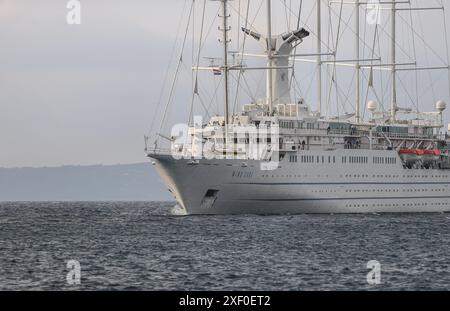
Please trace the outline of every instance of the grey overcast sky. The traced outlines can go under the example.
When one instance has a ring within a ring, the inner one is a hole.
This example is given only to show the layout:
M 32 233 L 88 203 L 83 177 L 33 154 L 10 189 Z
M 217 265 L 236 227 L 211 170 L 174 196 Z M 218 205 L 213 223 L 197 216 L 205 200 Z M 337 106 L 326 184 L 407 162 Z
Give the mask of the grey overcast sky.
M 184 0 L 82 0 L 82 25 L 70 25 L 66 24 L 67 0 L 0 0 L 0 167 L 45 166 L 130 163 L 145 161 L 143 150 L 143 137 L 148 131 L 156 106 L 182 8 Z
M 171 49 L 172 40 L 161 30 L 165 28 L 171 30 L 177 24 L 172 13 L 180 11 L 179 5 L 181 1 L 111 0 L 96 0 L 82 1 L 82 25 L 70 25 L 66 24 L 67 0 L 0 0 L 0 167 L 32 166 L 53 166 L 69 164 L 113 164 L 145 161 L 143 149 L 143 137 L 148 129 L 154 107 L 154 100 L 161 87 L 161 78 L 168 63 L 167 50 Z

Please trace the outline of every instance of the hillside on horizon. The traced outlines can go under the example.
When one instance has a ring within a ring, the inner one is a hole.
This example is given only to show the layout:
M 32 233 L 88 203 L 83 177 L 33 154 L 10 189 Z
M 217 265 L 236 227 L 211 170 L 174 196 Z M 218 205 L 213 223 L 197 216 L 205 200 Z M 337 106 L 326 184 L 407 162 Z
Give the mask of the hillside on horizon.
M 137 163 L 135 164 L 112 165 L 70 166 L 32 168 L 0 168 L 0 201 L 172 201 L 172 197 L 150 163 Z

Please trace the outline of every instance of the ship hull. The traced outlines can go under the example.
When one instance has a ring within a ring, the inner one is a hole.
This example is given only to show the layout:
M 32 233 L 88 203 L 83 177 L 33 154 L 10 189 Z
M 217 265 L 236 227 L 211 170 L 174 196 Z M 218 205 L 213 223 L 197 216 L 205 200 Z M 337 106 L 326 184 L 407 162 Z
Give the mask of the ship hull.
M 352 164 L 340 163 L 343 157 L 351 156 L 351 151 L 342 150 L 332 156 L 328 154 L 322 155 L 311 152 L 308 159 L 317 159 L 317 163 L 290 163 L 286 157 L 275 170 L 267 171 L 261 170 L 261 161 L 227 160 L 223 159 L 194 161 L 185 159 L 177 160 L 169 155 L 149 155 L 159 174 L 180 206 L 190 215 L 268 214 L 341 213 L 401 213 L 450 212 L 450 171 L 433 169 L 405 169 L 400 163 L 400 159 L 391 165 L 377 165 L 367 160 Z M 359 158 L 384 157 L 394 159 L 396 152 L 360 150 Z

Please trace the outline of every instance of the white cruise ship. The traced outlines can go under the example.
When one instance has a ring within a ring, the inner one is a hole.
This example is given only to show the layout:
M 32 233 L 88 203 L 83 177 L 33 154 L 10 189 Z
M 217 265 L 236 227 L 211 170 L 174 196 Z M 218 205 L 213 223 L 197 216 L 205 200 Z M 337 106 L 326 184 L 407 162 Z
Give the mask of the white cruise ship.
M 164 104 L 161 125 L 152 136 L 146 137 L 146 153 L 178 203 L 188 214 L 257 214 L 450 212 L 450 173 L 449 140 L 444 127 L 445 101 L 420 97 L 419 74 L 426 72 L 445 72 L 443 79 L 448 80 L 448 57 L 444 54 L 445 64 L 433 63 L 433 57 L 425 62 L 417 52 L 406 53 L 405 41 L 413 51 L 425 46 L 426 34 L 414 29 L 416 15 L 430 13 L 445 18 L 444 7 L 427 1 L 362 2 L 358 1 L 255 1 L 196 1 L 186 0 L 187 27 L 181 27 L 182 49 L 167 100 Z M 169 106 L 194 105 L 201 94 L 202 79 L 220 79 L 216 89 L 223 89 L 223 96 L 211 95 L 213 102 L 221 101 L 222 113 L 211 116 L 206 121 L 194 115 L 193 106 L 185 126 L 179 125 L 164 133 L 163 129 L 170 113 Z M 198 48 L 192 48 L 192 94 L 182 102 L 174 100 L 174 90 L 180 79 L 179 70 L 184 66 L 186 42 L 192 31 L 198 39 Z M 210 21 L 212 25 L 220 23 L 222 59 L 200 57 L 209 28 L 205 17 L 211 5 L 220 9 L 219 16 Z M 249 86 L 244 76 L 258 72 L 265 77 L 265 95 L 245 102 L 236 93 Z M 287 15 L 276 19 L 286 30 L 275 34 L 273 18 L 275 4 Z M 314 66 L 313 78 L 300 82 L 296 79 L 304 66 Z M 338 78 L 339 70 L 345 70 L 350 77 L 351 91 L 345 91 Z M 314 101 L 299 95 L 306 84 L 315 86 Z M 264 33 L 253 24 L 255 14 L 264 15 Z M 441 28 L 433 31 L 446 43 L 445 23 L 441 22 Z M 259 54 L 246 51 L 253 44 L 259 44 L 262 50 Z M 246 61 L 252 58 L 264 61 L 264 65 L 250 66 Z M 337 108 L 350 101 L 353 111 L 348 113 Z M 238 38 L 238 50 L 230 53 L 233 35 Z M 190 26 L 194 16 L 201 16 L 196 28 Z M 419 112 L 419 106 L 432 106 L 431 112 Z M 411 39 L 399 38 L 409 31 Z M 239 24 L 239 31 L 233 31 L 235 24 Z M 350 29 L 344 42 L 344 31 Z M 443 97 L 448 95 L 448 82 Z M 232 108 L 237 103 L 241 110 Z M 404 84 L 405 78 L 413 82 Z

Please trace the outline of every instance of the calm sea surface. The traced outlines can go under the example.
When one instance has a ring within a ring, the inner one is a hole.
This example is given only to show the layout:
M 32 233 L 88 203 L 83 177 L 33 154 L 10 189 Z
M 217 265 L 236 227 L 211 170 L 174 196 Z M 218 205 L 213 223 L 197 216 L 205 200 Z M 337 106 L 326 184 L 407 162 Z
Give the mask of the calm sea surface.
M 173 216 L 173 203 L 148 202 L 144 203 L 0 203 L 0 290 L 360 290 L 450 290 L 450 214 L 357 215 L 242 216 Z M 78 260 L 81 266 L 81 285 L 69 285 L 65 279 L 69 270 L 66 265 L 69 260 Z M 371 259 L 381 263 L 381 285 L 368 285 L 366 276 L 369 271 L 366 266 Z

